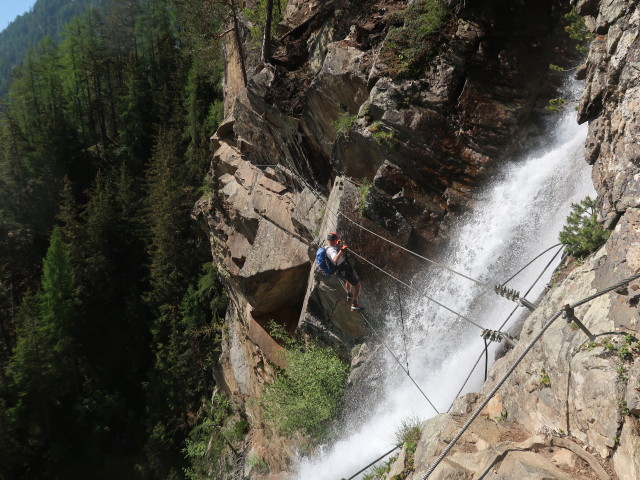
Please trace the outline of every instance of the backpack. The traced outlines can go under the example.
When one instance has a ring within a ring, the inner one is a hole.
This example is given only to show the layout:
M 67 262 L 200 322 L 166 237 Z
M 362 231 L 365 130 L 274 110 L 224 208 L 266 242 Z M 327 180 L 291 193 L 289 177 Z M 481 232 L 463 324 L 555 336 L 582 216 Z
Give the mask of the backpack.
M 337 266 L 328 258 L 325 248 L 321 247 L 317 250 L 316 257 L 316 263 L 317 265 L 323 273 L 323 274 L 327 276 L 332 274 L 337 270 Z

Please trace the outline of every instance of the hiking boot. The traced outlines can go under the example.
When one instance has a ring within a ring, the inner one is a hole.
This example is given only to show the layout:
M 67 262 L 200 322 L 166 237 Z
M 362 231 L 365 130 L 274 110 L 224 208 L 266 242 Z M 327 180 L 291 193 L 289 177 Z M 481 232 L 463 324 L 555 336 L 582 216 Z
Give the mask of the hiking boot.
M 364 309 L 364 307 L 355 302 L 354 302 L 351 307 L 351 311 L 359 311 Z

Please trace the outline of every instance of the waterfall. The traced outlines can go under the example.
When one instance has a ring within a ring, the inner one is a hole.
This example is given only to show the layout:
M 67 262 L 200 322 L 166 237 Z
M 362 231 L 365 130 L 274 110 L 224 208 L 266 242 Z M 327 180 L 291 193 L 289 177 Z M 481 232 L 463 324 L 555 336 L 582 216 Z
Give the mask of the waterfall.
M 594 193 L 589 168 L 583 158 L 583 148 L 588 126 L 576 124 L 574 110 L 569 108 L 551 122 L 555 122 L 544 147 L 508 163 L 479 195 L 474 207 L 453 226 L 445 253 L 439 261 L 454 270 L 491 285 L 502 283 L 542 251 L 558 242 L 557 237 L 573 204 Z M 404 365 L 407 360 L 412 377 L 440 412 L 446 413 L 478 357 L 482 360 L 462 392 L 477 391 L 484 379 L 483 341 L 479 329 L 420 296 L 406 293 L 401 299 L 403 318 L 396 312 L 388 316 L 385 341 Z M 322 446 L 314 456 L 300 458 L 297 476 L 300 480 L 336 480 L 349 477 L 395 445 L 395 434 L 402 422 L 412 417 L 424 420 L 437 414 L 390 354 L 384 360 L 384 385 L 370 385 L 372 390 L 379 392 L 377 406 L 367 411 L 351 411 L 354 421 L 341 426 L 342 437 L 329 446 Z M 490 289 L 437 267 L 431 267 L 411 282 L 431 297 L 486 328 L 498 329 L 516 306 L 513 302 L 498 296 Z M 548 252 L 507 284 L 524 294 L 554 255 L 556 249 Z M 542 291 L 559 259 L 557 258 L 526 298 L 533 301 Z M 525 310 L 520 307 L 511 322 Z

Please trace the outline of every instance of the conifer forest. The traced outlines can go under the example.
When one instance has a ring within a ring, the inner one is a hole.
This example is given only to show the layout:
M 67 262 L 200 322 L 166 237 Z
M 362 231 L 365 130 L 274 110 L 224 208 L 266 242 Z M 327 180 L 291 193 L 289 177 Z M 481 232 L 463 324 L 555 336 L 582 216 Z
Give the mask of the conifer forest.
M 208 239 L 189 214 L 200 195 L 211 157 L 209 138 L 222 117 L 220 32 L 226 31 L 233 2 L 201 2 L 197 0 L 119 0 L 75 3 L 84 7 L 56 18 L 52 28 L 38 28 L 69 2 L 38 0 L 33 12 L 8 27 L 1 44 L 25 51 L 4 79 L 0 111 L 0 479 L 149 478 L 202 478 L 194 453 L 206 439 L 213 451 L 224 449 L 224 438 L 215 436 L 222 418 L 233 414 L 233 405 L 220 400 L 211 404 L 215 383 L 212 373 L 227 303 L 219 276 L 212 264 Z M 19 32 L 46 32 L 37 42 Z M 5 48 L 1 51 L 3 65 L 11 61 Z

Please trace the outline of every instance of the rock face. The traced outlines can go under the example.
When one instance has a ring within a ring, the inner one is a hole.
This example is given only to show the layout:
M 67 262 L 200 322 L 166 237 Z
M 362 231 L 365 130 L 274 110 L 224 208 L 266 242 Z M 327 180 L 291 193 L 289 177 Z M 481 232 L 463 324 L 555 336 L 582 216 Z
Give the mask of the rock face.
M 429 478 L 476 478 L 484 472 L 483 478 L 565 478 L 570 471 L 569 478 L 605 478 L 640 479 L 640 424 L 638 417 L 640 342 L 639 280 L 635 280 L 624 287 L 601 296 L 577 308 L 575 314 L 595 337 L 592 341 L 581 331 L 559 317 L 548 329 L 498 391 L 504 411 L 512 425 L 502 424 L 512 432 L 522 431 L 540 435 L 523 443 L 504 443 L 494 437 L 489 448 L 475 438 L 488 439 L 495 428 L 487 428 L 486 412 L 482 413 Z M 579 121 L 589 121 L 586 160 L 594 166 L 594 184 L 602 201 L 601 218 L 613 231 L 605 247 L 548 292 L 536 310 L 525 322 L 518 345 L 494 365 L 487 383 L 480 393 L 458 403 L 466 418 L 498 381 L 507 375 L 513 363 L 546 322 L 567 303 L 586 298 L 598 290 L 639 273 L 640 222 L 638 217 L 640 152 L 637 143 L 640 98 L 638 68 L 640 13 L 638 1 L 613 1 L 603 2 L 578 2 L 578 7 L 594 35 L 587 62 L 586 84 L 579 108 Z M 423 428 L 423 437 L 416 452 L 415 470 L 407 478 L 422 478 L 461 424 L 456 414 L 430 420 Z M 554 455 L 550 460 L 565 472 L 553 471 L 543 451 L 553 445 L 566 449 L 561 456 Z
M 238 88 L 237 53 L 228 45 L 226 119 L 212 138 L 215 151 L 210 173 L 212 193 L 199 200 L 194 213 L 210 237 L 213 259 L 223 273 L 231 300 L 217 381 L 220 387 L 241 400 L 257 397 L 280 363 L 280 345 L 269 335 L 273 323 L 333 347 L 350 362 L 353 348 L 371 336 L 373 326 L 350 312 L 340 282 L 323 278 L 314 267 L 315 250 L 329 232 L 338 231 L 353 248 L 352 260 L 364 286 L 362 299 L 377 319 L 390 309 L 383 293 L 396 286 L 378 268 L 400 277 L 419 268 L 389 251 L 380 236 L 424 254 L 435 248 L 446 233 L 445 223 L 472 202 L 475 187 L 507 154 L 527 145 L 528 134 L 539 129 L 539 113 L 558 85 L 547 64 L 564 62 L 565 38 L 560 20 L 567 7 L 548 0 L 469 2 L 450 2 L 451 12 L 443 29 L 447 37 L 417 78 L 392 78 L 380 54 L 395 14 L 408 6 L 402 1 L 364 2 L 291 0 L 288 5 L 272 62 L 253 68 L 246 88 Z M 632 354 L 620 370 L 621 331 L 638 334 L 639 282 L 602 297 L 575 312 L 595 334 L 610 333 L 612 349 L 601 338 L 584 348 L 584 334 L 559 318 L 501 389 L 502 401 L 496 408 L 508 412 L 509 424 L 483 416 L 435 474 L 441 478 L 551 478 L 602 478 L 600 461 L 622 478 L 640 478 L 639 399 L 637 390 L 638 362 Z M 525 324 L 518 346 L 495 364 L 486 393 L 545 321 L 559 309 L 565 298 L 581 298 L 640 270 L 640 202 L 638 32 L 640 22 L 638 1 L 584 1 L 577 4 L 595 35 L 586 66 L 586 86 L 579 110 L 580 121 L 589 121 L 588 162 L 594 165 L 594 182 L 602 199 L 601 215 L 613 232 L 605 248 L 552 290 Z M 392 471 L 419 479 L 474 406 L 470 397 L 456 415 L 435 417 L 424 426 L 412 473 L 406 470 L 407 454 L 401 455 Z M 249 401 L 245 406 L 252 425 L 251 441 L 272 472 L 287 472 L 293 449 L 291 441 L 274 442 L 262 428 L 259 409 Z M 359 346 L 350 383 L 355 391 L 367 375 L 367 356 Z

